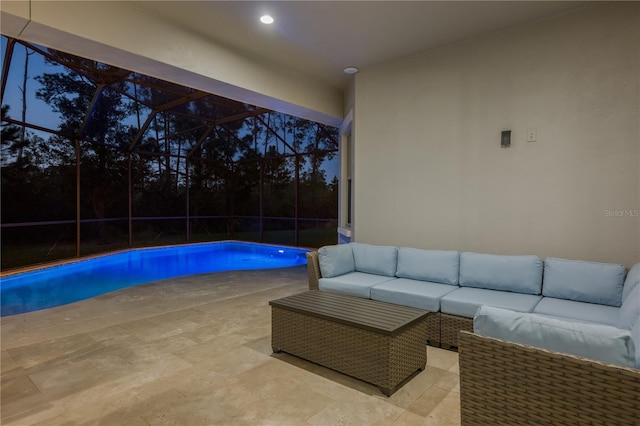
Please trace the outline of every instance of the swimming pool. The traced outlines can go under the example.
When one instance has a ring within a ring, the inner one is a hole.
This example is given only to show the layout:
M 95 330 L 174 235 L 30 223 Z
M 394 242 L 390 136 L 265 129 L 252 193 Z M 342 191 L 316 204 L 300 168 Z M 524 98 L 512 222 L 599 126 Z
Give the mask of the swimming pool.
M 173 277 L 219 271 L 276 268 L 306 264 L 305 249 L 236 242 L 222 242 L 132 250 L 98 257 L 8 276 L 0 278 L 1 316 L 13 315 L 63 305 L 120 289 L 144 283 Z

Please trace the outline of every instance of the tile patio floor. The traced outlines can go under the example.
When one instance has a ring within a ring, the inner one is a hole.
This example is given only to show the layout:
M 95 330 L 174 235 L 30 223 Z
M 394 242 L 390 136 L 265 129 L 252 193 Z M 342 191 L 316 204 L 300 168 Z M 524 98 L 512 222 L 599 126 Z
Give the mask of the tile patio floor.
M 429 347 L 427 368 L 388 399 L 376 387 L 286 354 L 272 355 L 270 343 L 270 300 L 307 290 L 306 266 L 273 270 L 216 273 L 172 279 L 130 288 L 61 307 L 1 319 L 1 425 L 369 425 L 456 425 L 460 424 L 458 365 L 457 353 Z

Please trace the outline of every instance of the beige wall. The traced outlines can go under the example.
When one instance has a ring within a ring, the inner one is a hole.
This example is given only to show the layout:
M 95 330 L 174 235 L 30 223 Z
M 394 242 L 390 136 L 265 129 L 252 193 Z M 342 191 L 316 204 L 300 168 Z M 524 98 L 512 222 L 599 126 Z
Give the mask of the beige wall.
M 640 260 L 640 217 L 634 216 L 640 209 L 640 3 L 616 3 L 599 5 L 361 71 L 356 78 L 354 119 L 355 151 L 355 239 L 362 242 L 493 253 L 524 254 L 632 264 Z M 512 129 L 512 148 L 500 149 L 500 131 Z M 536 128 L 537 142 L 526 142 L 526 130 Z
M 82 56 L 237 100 L 329 124 L 339 126 L 343 117 L 343 93 L 337 89 L 270 63 L 246 57 L 187 30 L 168 23 L 127 2 L 116 1 L 14 1 L 3 0 L 0 9 L 2 34 Z

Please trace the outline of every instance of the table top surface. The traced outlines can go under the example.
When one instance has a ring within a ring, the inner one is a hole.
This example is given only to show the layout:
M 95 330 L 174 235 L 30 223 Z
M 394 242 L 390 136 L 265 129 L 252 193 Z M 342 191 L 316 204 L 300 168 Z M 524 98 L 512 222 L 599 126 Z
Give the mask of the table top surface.
M 335 293 L 315 290 L 275 300 L 268 302 L 271 306 L 342 324 L 375 332 L 380 334 L 393 335 L 398 333 L 415 322 L 425 318 L 431 312 L 415 308 Z

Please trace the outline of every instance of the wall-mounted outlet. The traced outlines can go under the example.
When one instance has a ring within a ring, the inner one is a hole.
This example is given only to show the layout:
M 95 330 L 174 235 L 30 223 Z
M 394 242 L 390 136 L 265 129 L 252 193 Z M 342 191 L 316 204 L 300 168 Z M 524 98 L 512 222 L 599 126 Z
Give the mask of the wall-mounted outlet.
M 527 130 L 527 142 L 535 142 L 537 139 L 537 130 L 534 128 L 532 128 Z

